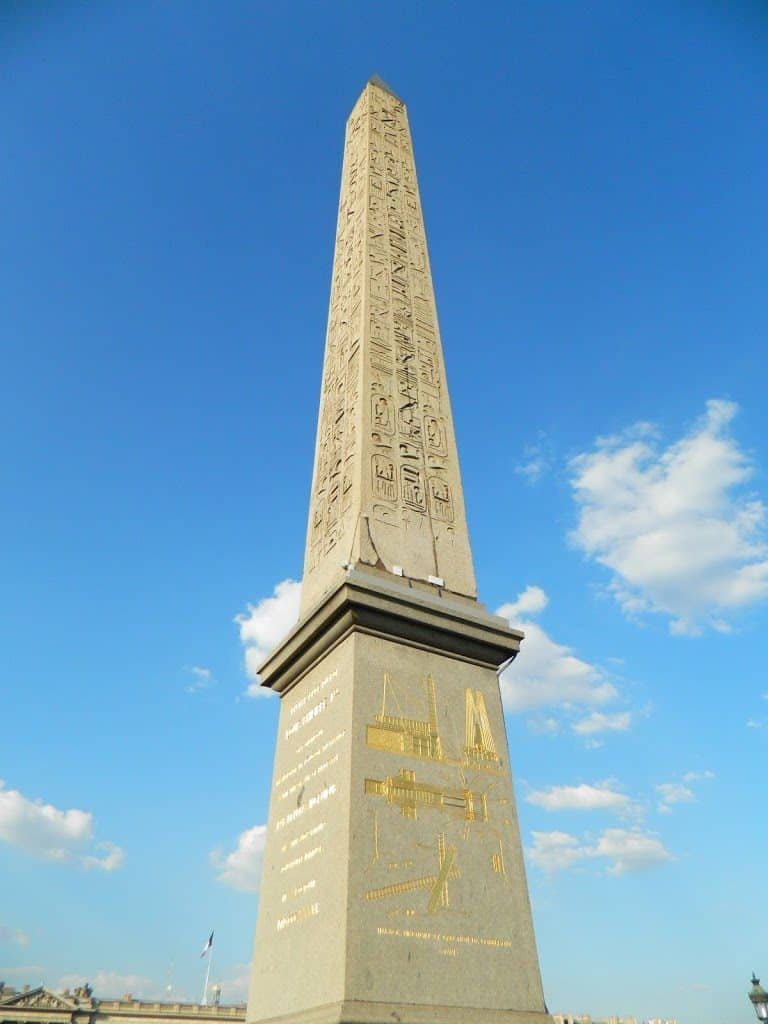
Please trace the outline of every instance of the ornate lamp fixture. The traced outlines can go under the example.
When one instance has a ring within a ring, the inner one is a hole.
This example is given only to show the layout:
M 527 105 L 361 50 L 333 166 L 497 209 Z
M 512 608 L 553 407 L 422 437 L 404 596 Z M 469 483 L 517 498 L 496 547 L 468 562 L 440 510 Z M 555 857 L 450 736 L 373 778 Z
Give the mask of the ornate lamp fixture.
M 768 993 L 760 984 L 760 982 L 753 972 L 752 979 L 752 988 L 749 994 L 749 998 L 753 1005 L 759 1022 L 768 1022 Z

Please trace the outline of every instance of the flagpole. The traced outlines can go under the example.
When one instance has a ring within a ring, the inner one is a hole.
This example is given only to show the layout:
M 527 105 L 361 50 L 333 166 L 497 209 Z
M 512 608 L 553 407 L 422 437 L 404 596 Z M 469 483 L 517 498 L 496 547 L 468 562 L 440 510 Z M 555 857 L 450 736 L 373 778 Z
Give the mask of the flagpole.
M 201 1004 L 207 1007 L 207 996 L 212 958 L 212 944 L 208 951 L 208 955 L 207 959 L 208 961 L 203 992 Z

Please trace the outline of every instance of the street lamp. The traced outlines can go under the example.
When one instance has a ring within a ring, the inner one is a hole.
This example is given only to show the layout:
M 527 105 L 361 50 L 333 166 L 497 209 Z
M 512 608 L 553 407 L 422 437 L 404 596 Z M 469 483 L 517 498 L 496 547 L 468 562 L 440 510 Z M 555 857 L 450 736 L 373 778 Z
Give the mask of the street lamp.
M 768 1022 L 768 993 L 760 984 L 760 982 L 753 972 L 752 979 L 752 988 L 749 994 L 749 998 L 753 1005 L 759 1022 Z

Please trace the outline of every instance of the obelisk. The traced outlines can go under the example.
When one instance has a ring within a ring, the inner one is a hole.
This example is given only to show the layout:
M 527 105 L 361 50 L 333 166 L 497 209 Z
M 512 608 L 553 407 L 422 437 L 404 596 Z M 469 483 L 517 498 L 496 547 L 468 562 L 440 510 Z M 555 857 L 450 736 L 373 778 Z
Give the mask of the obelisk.
M 546 1017 L 519 834 L 497 670 L 518 652 L 522 636 L 477 602 L 457 455 L 409 129 L 404 104 L 377 78 L 364 87 L 347 123 L 299 623 L 259 670 L 263 684 L 280 693 L 281 706 L 246 1022 L 398 1024 L 544 1024 Z

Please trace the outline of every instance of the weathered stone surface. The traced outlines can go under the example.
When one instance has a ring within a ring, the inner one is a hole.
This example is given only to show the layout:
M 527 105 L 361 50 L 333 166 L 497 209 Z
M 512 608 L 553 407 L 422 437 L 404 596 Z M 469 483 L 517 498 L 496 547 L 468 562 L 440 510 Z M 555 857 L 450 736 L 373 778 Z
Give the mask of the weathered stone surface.
M 441 578 L 448 590 L 474 598 L 476 591 L 467 532 L 458 462 L 413 155 L 405 107 L 386 87 L 370 82 L 362 92 L 347 124 L 303 581 L 302 602 L 303 613 L 341 580 L 345 562 L 370 564 L 418 580 Z
M 539 974 L 496 669 L 518 652 L 522 635 L 477 602 L 451 418 L 404 105 L 384 85 L 368 83 L 348 123 L 300 622 L 260 669 L 262 682 L 280 694 L 281 706 L 247 1015 L 248 1024 L 471 1024 L 546 1024 L 547 1018 Z
M 345 1020 L 373 1019 L 440 1020 L 427 1007 L 452 1008 L 445 1020 L 478 1019 L 477 1011 L 544 1013 L 525 879 L 498 683 L 493 669 L 354 629 L 285 694 L 282 701 L 248 1015 L 248 1021 L 308 1015 L 307 1020 L 322 1019 L 323 1008 L 345 1003 Z

